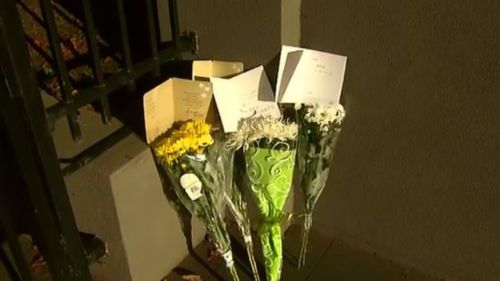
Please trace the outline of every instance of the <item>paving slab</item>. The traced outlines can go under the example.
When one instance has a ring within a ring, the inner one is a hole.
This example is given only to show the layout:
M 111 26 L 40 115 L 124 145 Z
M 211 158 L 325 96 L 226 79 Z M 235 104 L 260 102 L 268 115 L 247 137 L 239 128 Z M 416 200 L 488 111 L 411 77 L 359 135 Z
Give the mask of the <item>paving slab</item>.
M 208 261 L 209 251 L 209 243 L 204 241 L 194 250 L 202 262 L 206 263 L 214 272 L 214 277 L 218 278 L 222 278 L 222 280 L 232 280 L 232 279 L 223 259 L 221 256 L 215 257 Z M 234 257 L 235 261 L 235 265 L 240 281 L 249 281 L 253 280 L 247 273 L 243 267 L 245 266 L 241 263 L 238 257 Z M 235 254 L 234 249 L 233 250 L 233 254 Z M 234 243 L 232 246 L 234 247 Z
M 397 281 L 404 280 L 407 276 L 408 269 L 399 266 L 390 261 L 382 259 L 373 254 L 355 249 L 344 243 L 339 241 L 334 241 L 327 250 L 308 278 L 303 280 L 331 280 L 354 281 Z
M 173 269 L 166 278 L 165 281 L 175 281 L 186 280 L 185 278 L 188 276 L 199 276 L 202 281 L 207 281 L 218 280 L 213 273 L 213 269 L 206 263 L 199 259 L 199 257 L 193 255 L 189 255 L 182 260 L 180 264 Z
M 223 260 L 220 256 L 208 260 L 210 247 L 208 241 L 203 241 L 195 248 L 193 253 L 182 260 L 180 264 L 172 270 L 172 272 L 167 276 L 166 280 L 170 281 L 183 280 L 183 276 L 190 276 L 188 275 L 199 276 L 203 281 L 212 280 L 232 280 Z M 236 262 L 236 267 L 241 281 L 250 281 L 252 280 L 245 271 L 241 267 L 240 263 Z
M 404 280 L 405 281 L 444 281 L 444 279 L 432 277 L 426 275 L 419 272 L 414 269 L 409 269 Z
M 301 240 L 301 227 L 298 225 L 292 225 L 285 234 L 284 243 L 284 258 L 282 276 L 282 280 L 288 280 L 292 281 L 297 280 L 307 280 L 308 276 L 311 274 L 330 246 L 333 239 L 322 234 L 314 229 L 311 230 L 308 248 L 306 263 L 302 268 L 298 269 L 297 266 L 297 262 L 300 254 Z

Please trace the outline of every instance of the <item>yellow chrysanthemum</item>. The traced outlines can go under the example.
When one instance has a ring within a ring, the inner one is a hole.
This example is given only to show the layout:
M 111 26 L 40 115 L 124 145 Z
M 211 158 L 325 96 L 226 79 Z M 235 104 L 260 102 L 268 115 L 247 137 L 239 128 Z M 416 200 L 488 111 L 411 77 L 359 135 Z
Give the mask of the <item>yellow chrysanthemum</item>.
M 161 140 L 154 149 L 156 155 L 166 160 L 169 165 L 173 163 L 185 153 L 192 153 L 201 154 L 207 146 L 213 143 L 213 139 L 210 133 L 212 126 L 202 121 L 195 120 L 193 121 L 189 121 L 181 125 L 179 129 L 175 131 L 169 136 Z

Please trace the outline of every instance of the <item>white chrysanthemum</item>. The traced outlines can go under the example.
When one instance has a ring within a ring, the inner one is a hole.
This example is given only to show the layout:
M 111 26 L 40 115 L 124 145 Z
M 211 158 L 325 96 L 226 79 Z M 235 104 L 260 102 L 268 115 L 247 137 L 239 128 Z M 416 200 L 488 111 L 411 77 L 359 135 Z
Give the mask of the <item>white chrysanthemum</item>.
M 341 104 L 331 105 L 323 105 L 315 104 L 313 105 L 307 105 L 307 111 L 304 118 L 307 122 L 311 123 L 315 123 L 319 125 L 322 131 L 327 131 L 329 127 L 332 123 L 339 125 L 341 124 L 345 116 L 345 110 Z
M 275 139 L 283 141 L 296 139 L 298 132 L 298 128 L 297 124 L 285 122 L 280 118 L 269 117 L 261 117 L 246 119 L 241 121 L 238 131 L 230 134 L 227 140 L 227 146 L 233 149 L 237 149 L 258 140 L 263 139 L 271 140 Z

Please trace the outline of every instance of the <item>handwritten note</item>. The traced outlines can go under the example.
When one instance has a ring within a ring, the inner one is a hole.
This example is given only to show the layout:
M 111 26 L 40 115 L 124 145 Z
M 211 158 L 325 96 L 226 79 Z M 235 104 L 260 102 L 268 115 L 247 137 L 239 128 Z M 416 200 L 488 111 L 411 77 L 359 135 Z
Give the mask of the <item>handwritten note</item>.
M 258 67 L 229 79 L 217 78 L 211 78 L 215 100 L 222 122 L 223 128 L 225 132 L 232 132 L 238 130 L 238 124 L 241 119 L 253 116 L 267 116 L 280 117 L 280 112 L 278 106 L 273 100 L 274 96 L 268 79 L 262 66 Z
M 200 119 L 205 120 L 212 96 L 212 88 L 210 82 L 202 82 L 175 78 L 171 78 L 148 92 L 144 95 L 143 100 L 146 135 L 147 142 L 150 143 L 170 128 L 174 122 L 195 119 Z
M 276 90 L 276 101 L 282 103 L 339 103 L 344 78 L 347 57 L 314 50 L 288 46 L 283 46 L 281 51 Z
M 174 89 L 174 122 L 192 119 L 205 120 L 212 95 L 212 88 L 210 82 L 202 82 L 198 81 L 196 82 L 188 80 L 176 79 L 173 89 Z

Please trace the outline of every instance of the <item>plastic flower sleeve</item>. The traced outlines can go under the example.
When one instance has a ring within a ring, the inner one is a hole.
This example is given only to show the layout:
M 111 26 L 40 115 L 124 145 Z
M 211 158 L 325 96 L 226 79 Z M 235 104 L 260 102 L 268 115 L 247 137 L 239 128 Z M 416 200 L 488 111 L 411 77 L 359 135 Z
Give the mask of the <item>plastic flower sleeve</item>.
M 335 146 L 341 131 L 340 124 L 344 116 L 342 107 L 339 108 L 335 107 L 305 106 L 298 109 L 298 118 L 299 128 L 297 154 L 297 163 L 301 176 L 299 184 L 303 194 L 304 206 L 304 220 L 301 239 L 301 249 L 298 263 L 298 267 L 302 267 L 305 263 L 310 231 L 312 225 L 314 208 L 324 189 L 327 181 L 334 152 Z M 337 113 L 340 109 L 341 113 Z
M 257 203 L 260 215 L 261 223 L 259 232 L 266 270 L 267 281 L 276 281 L 280 279 L 282 262 L 282 242 L 281 223 L 284 219 L 283 208 L 290 191 L 295 160 L 295 148 L 298 128 L 296 124 L 287 122 L 280 118 L 268 116 L 260 116 L 240 120 L 238 130 L 229 135 L 226 143 L 227 147 L 236 150 L 243 148 L 247 184 Z
M 202 185 L 202 195 L 195 200 L 192 200 L 184 188 L 180 184 L 180 179 L 182 174 L 172 169 L 167 168 L 164 166 L 173 188 L 183 205 L 189 210 L 191 214 L 199 219 L 204 225 L 208 233 L 216 247 L 223 257 L 234 281 L 240 280 L 239 279 L 233 260 L 229 234 L 226 229 L 225 223 L 223 219 L 223 212 L 221 212 L 218 206 L 221 206 L 220 202 L 224 200 L 223 198 L 219 198 L 210 185 L 204 176 L 199 173 L 194 169 L 187 172 L 197 176 Z M 197 160 L 193 160 L 183 156 L 185 162 L 190 163 Z M 205 170 L 210 172 L 210 169 Z
M 217 195 L 224 201 L 218 204 L 221 214 L 228 206 L 244 239 L 245 244 L 254 279 L 258 281 L 260 280 L 253 250 L 253 242 L 251 234 L 251 230 L 250 219 L 248 215 L 246 202 L 243 197 L 239 187 L 233 180 L 234 160 L 234 152 L 225 148 L 221 142 L 215 142 L 206 153 L 206 161 L 202 162 L 198 162 L 191 158 L 191 165 L 197 174 L 201 175 L 202 179 L 207 185 L 212 187 Z
M 200 219 L 221 255 L 224 259 L 234 281 L 239 280 L 232 256 L 229 233 L 228 233 L 223 219 L 225 199 L 221 184 L 223 183 L 223 171 L 216 166 L 212 165 L 208 159 L 212 159 L 216 152 L 214 142 L 210 134 L 210 126 L 200 121 L 191 121 L 183 124 L 178 130 L 174 130 L 170 135 L 158 141 L 153 148 L 158 164 L 168 178 L 172 188 L 178 199 L 190 213 Z
M 262 220 L 262 224 L 259 232 L 265 262 L 267 281 L 276 281 L 280 279 L 282 263 L 282 235 L 281 226 L 284 216 L 282 211 L 285 203 L 290 191 L 295 160 L 295 147 L 288 142 L 275 140 L 263 145 L 265 141 L 261 140 L 250 145 L 244 149 L 247 175 L 251 191 L 255 197 Z
M 227 200 L 228 206 L 238 227 L 240 233 L 243 237 L 254 280 L 256 281 L 260 281 L 260 276 L 258 270 L 253 248 L 254 246 L 252 236 L 252 230 L 246 202 L 241 189 L 242 185 L 237 183 L 233 177 L 243 178 L 244 174 L 240 174 L 241 169 L 235 169 L 235 151 L 228 150 L 224 155 L 225 159 L 222 163 L 226 172 L 226 181 L 225 185 L 226 191 L 225 195 Z

